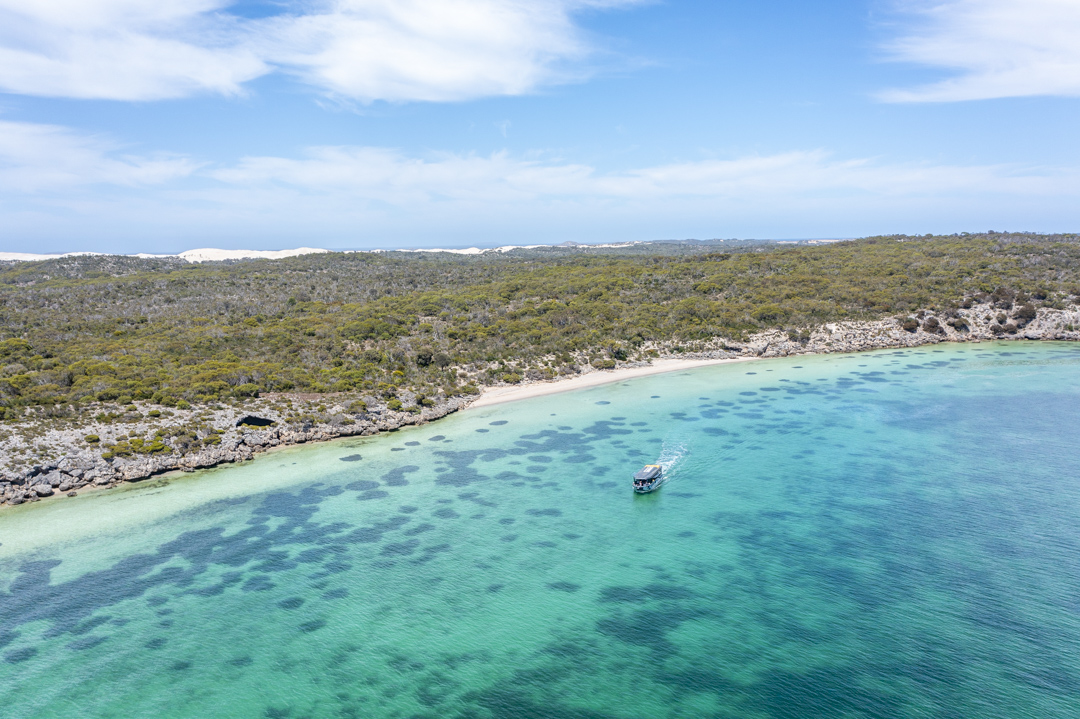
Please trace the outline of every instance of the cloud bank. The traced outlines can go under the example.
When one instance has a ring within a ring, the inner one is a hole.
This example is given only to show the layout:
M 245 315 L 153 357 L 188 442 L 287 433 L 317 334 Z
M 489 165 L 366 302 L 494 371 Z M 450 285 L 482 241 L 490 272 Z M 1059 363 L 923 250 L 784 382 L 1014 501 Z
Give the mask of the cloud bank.
M 838 159 L 824 149 L 682 162 L 606 171 L 539 152 L 524 157 L 501 152 L 488 155 L 436 153 L 416 157 L 388 147 L 326 146 L 308 148 L 301 157 L 255 156 L 220 165 L 180 155 L 131 153 L 112 140 L 53 125 L 0 121 L 0 185 L 10 196 L 44 196 L 103 186 L 126 187 L 140 192 L 215 187 L 226 203 L 230 193 L 290 193 L 407 207 L 428 203 L 499 203 L 523 201 L 658 200 L 673 198 L 705 198 L 719 201 L 782 198 L 824 199 L 837 196 L 886 197 L 938 196 L 942 194 L 999 193 L 1014 195 L 1080 196 L 1080 173 L 1074 168 L 1023 167 L 1014 165 L 954 165 L 919 163 L 890 163 L 870 158 Z
M 255 156 L 217 164 L 175 155 L 133 154 L 119 144 L 61 127 L 0 122 L 0 213 L 5 219 L 3 250 L 20 251 L 99 249 L 99 241 L 126 242 L 129 252 L 165 252 L 189 246 L 192 235 L 219 244 L 256 237 L 261 245 L 371 247 L 575 241 L 597 242 L 684 237 L 836 237 L 892 231 L 967 230 L 990 227 L 1059 230 L 1075 227 L 1080 218 L 1080 168 L 1068 166 L 972 165 L 889 161 L 879 158 L 842 158 L 820 149 L 639 166 L 607 171 L 551 154 L 408 154 L 388 147 L 316 146 L 295 157 Z
M 1060 194 L 1080 195 L 1077 172 L 1065 172 L 1071 181 L 1063 183 L 1061 173 L 1037 168 L 883 163 L 869 159 L 836 160 L 827 151 L 802 151 L 720 160 L 705 160 L 601 172 L 590 166 L 557 160 L 528 159 L 501 153 L 485 156 L 447 154 L 428 158 L 410 157 L 386 148 L 356 147 L 317 147 L 302 158 L 260 157 L 244 158 L 233 166 L 209 171 L 211 177 L 235 187 L 292 190 L 407 206 L 419 203 L 536 201 L 545 199 L 660 200 L 671 198 L 700 198 L 720 201 L 821 200 L 837 194 L 860 197 L 905 197 L 963 193 Z
M 914 20 L 909 31 L 885 47 L 891 59 L 957 72 L 956 76 L 921 87 L 889 90 L 880 94 L 880 99 L 890 102 L 947 102 L 1023 96 L 1080 96 L 1080 3 L 1075 0 L 904 0 L 899 7 Z
M 357 101 L 454 101 L 494 95 L 519 95 L 582 75 L 584 62 L 596 49 L 574 22 L 574 14 L 585 10 L 633 5 L 637 0 L 288 0 L 272 17 L 250 18 L 230 12 L 230 0 L 0 0 L 0 90 L 26 95 L 111 100 L 157 100 L 206 93 L 240 95 L 246 82 L 274 72 L 286 73 L 332 97 Z

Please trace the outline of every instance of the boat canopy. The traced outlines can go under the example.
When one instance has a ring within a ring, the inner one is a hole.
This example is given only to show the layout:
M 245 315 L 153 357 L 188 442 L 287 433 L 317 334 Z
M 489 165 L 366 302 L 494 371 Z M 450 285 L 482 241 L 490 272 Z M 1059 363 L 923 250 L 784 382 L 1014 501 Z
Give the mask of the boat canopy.
M 647 465 L 634 475 L 633 479 L 637 481 L 642 480 L 650 480 L 655 479 L 660 476 L 662 469 L 660 465 Z

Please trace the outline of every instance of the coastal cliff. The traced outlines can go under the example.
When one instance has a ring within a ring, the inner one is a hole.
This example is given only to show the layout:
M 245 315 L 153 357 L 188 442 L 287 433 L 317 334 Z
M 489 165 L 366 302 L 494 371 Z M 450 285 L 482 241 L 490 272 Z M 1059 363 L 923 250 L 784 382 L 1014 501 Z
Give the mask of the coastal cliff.
M 16 505 L 46 497 L 69 494 L 88 487 L 109 487 L 176 470 L 187 471 L 251 459 L 257 454 L 273 448 L 351 436 L 368 436 L 438 419 L 468 406 L 474 397 L 446 397 L 412 411 L 397 411 L 374 398 L 270 395 L 235 406 L 217 405 L 162 412 L 149 403 L 135 403 L 106 419 L 75 427 L 49 427 L 46 420 L 15 424 L 0 442 L 0 454 L 13 457 L 17 448 L 34 447 L 34 459 L 0 469 L 0 504 Z M 680 345 L 673 342 L 643 344 L 638 357 L 664 357 L 721 359 L 743 357 L 769 358 L 810 354 L 845 353 L 888 348 L 905 348 L 945 342 L 975 342 L 1001 340 L 1080 341 L 1080 307 L 1003 310 L 990 304 L 938 313 L 922 311 L 906 317 L 870 321 L 832 323 L 807 331 L 768 331 L 756 333 L 743 342 L 719 339 Z M 607 371 L 583 365 L 576 371 L 586 373 Z M 636 359 L 619 366 L 641 365 L 649 360 Z M 520 383 L 542 382 L 524 377 Z

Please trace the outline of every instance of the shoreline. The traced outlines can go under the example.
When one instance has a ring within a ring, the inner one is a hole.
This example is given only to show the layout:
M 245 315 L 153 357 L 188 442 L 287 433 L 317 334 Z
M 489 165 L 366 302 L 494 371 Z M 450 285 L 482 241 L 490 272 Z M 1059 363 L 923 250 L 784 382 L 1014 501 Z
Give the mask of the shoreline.
M 686 359 L 680 358 L 662 358 L 645 365 L 620 367 L 613 370 L 597 370 L 586 374 L 565 378 L 554 379 L 527 385 L 517 385 L 484 388 L 479 398 L 470 403 L 465 409 L 475 409 L 565 392 L 605 385 L 635 378 L 714 365 L 753 361 L 760 357 L 732 357 L 730 358 Z
M 176 470 L 185 472 L 248 460 L 271 449 L 356 436 L 370 436 L 436 420 L 454 412 L 598 386 L 644 376 L 725 363 L 781 357 L 855 353 L 869 350 L 911 348 L 933 344 L 996 341 L 1080 341 L 1080 305 L 1067 308 L 1040 308 L 1036 316 L 1018 324 L 1001 325 L 1002 311 L 990 305 L 935 314 L 920 310 L 918 323 L 897 318 L 829 323 L 804 332 L 765 330 L 737 343 L 719 337 L 680 348 L 674 341 L 645 343 L 637 351 L 659 355 L 649 362 L 630 362 L 611 370 L 592 369 L 551 380 L 527 379 L 521 384 L 489 386 L 478 396 L 453 396 L 411 411 L 392 411 L 385 400 L 369 398 L 369 406 L 356 410 L 350 397 L 330 395 L 279 397 L 268 395 L 240 405 L 197 407 L 151 414 L 156 405 L 139 401 L 115 421 L 53 427 L 37 419 L 0 436 L 0 453 L 16 446 L 46 446 L 46 452 L 12 461 L 0 469 L 0 507 L 59 496 L 93 485 L 96 489 L 145 480 Z M 137 452 L 127 445 L 126 438 L 151 434 L 167 425 L 183 425 L 188 433 L 189 444 L 168 446 L 163 453 Z M 104 454 L 114 441 L 127 449 L 122 456 Z M 248 426 L 243 420 L 252 416 L 261 420 L 258 426 Z M 93 445 L 83 436 L 88 432 L 95 436 Z M 410 389 L 401 397 L 414 402 Z

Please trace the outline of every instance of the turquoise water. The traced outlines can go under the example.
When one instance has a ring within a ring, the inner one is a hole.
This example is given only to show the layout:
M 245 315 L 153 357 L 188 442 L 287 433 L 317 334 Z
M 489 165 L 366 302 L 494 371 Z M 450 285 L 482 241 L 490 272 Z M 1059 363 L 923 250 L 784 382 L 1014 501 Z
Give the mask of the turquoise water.
M 464 717 L 599 719 L 605 717 L 1077 717 L 1080 708 L 1080 347 L 1012 343 L 776 360 L 704 368 L 467 412 L 430 425 L 384 436 L 276 451 L 249 464 L 0 511 L 0 715 L 7 717 Z M 654 495 L 633 496 L 629 476 L 640 465 L 660 458 L 671 481 Z

